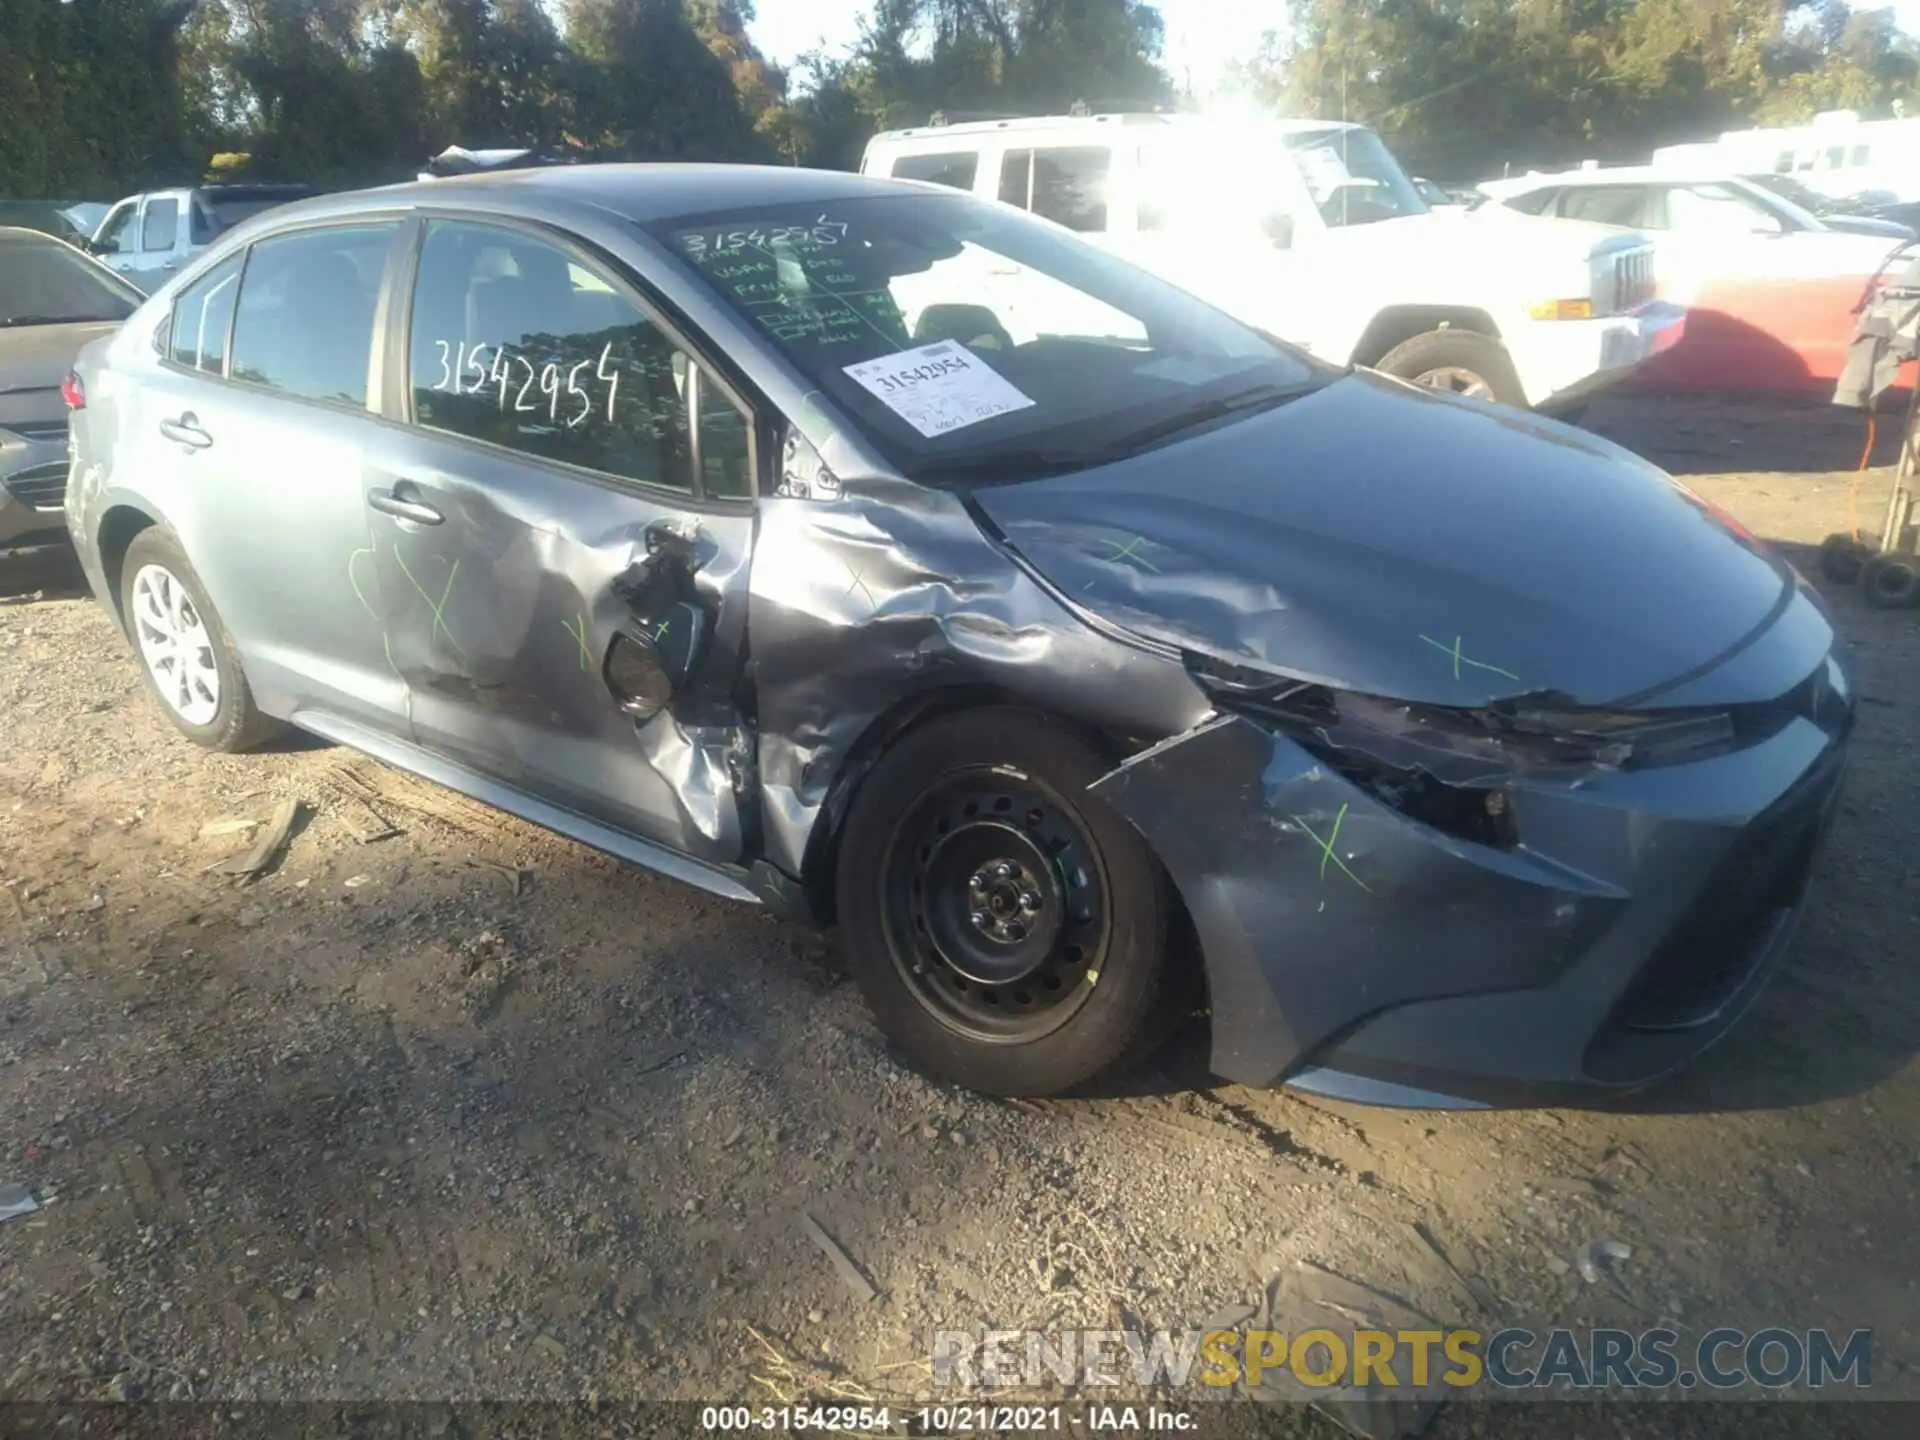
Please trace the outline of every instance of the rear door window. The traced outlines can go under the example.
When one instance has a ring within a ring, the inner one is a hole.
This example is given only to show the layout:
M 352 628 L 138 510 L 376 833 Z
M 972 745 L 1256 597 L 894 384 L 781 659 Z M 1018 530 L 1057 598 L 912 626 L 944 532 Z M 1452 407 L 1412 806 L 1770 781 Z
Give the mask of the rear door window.
M 978 168 L 978 155 L 973 152 L 949 152 L 947 153 L 907 155 L 896 158 L 891 173 L 893 178 L 930 182 L 969 192 L 973 189 Z
M 696 451 L 708 495 L 750 495 L 746 419 L 717 387 L 666 333 L 607 277 L 548 242 L 518 231 L 464 221 L 434 221 L 428 228 L 415 285 L 409 343 L 410 386 L 415 423 L 554 461 L 681 493 L 696 490 Z
M 240 284 L 232 340 L 230 377 L 309 399 L 365 406 L 375 313 L 383 269 L 399 225 L 394 221 L 303 230 L 264 239 L 251 246 Z

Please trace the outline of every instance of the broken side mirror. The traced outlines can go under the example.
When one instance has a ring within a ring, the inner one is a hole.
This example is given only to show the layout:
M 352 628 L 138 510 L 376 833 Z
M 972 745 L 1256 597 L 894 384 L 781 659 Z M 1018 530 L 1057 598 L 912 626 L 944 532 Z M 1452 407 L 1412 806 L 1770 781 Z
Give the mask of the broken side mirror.
M 624 712 L 644 721 L 660 713 L 691 677 L 701 660 L 707 635 L 707 616 L 692 603 L 678 602 L 660 620 L 636 619 L 631 626 L 616 633 L 603 666 L 604 681 Z

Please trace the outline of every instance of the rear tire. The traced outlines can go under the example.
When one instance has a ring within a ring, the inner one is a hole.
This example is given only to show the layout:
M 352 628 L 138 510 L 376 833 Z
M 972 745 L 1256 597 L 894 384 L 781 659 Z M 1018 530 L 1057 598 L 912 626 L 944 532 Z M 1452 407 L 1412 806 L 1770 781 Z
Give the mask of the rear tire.
M 1823 573 L 1837 584 L 1853 584 L 1859 580 L 1864 566 L 1874 552 L 1847 533 L 1831 534 L 1823 541 L 1820 552 L 1820 566 Z
M 836 879 L 837 905 L 849 967 L 886 1035 L 915 1067 L 942 1080 L 997 1095 L 1049 1095 L 1072 1089 L 1146 1053 L 1180 1014 L 1169 980 L 1167 935 L 1170 897 L 1163 870 L 1133 827 L 1086 788 L 1112 767 L 1067 725 L 1031 712 L 992 707 L 932 720 L 884 754 L 858 792 L 843 833 Z
M 189 740 L 210 749 L 234 753 L 254 748 L 281 732 L 281 725 L 257 709 L 232 641 L 178 541 L 170 532 L 155 526 L 139 533 L 128 546 L 121 567 L 121 611 L 149 689 L 167 717 Z
M 1433 388 L 1522 408 L 1528 403 L 1509 354 L 1497 339 L 1476 332 L 1448 327 L 1415 336 L 1390 350 L 1374 368 L 1384 373 Z

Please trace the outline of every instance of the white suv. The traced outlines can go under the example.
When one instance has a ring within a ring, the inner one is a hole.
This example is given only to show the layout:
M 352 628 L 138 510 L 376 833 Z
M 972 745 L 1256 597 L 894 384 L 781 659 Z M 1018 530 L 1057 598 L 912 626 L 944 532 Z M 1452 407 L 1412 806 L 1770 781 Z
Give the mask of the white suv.
M 1685 311 L 1656 298 L 1652 248 L 1643 237 L 1596 225 L 1540 221 L 1493 205 L 1472 211 L 1431 211 L 1379 137 L 1366 127 L 1334 122 L 1217 120 L 1196 116 L 1116 114 L 939 124 L 878 134 L 867 146 L 862 173 L 942 184 L 1016 205 L 1057 222 L 1313 354 L 1483 398 L 1568 412 L 1680 338 Z M 982 294 L 990 297 L 998 276 L 982 273 Z
M 199 187 L 154 191 L 122 199 L 101 220 L 85 248 L 146 293 L 156 290 L 220 234 L 265 209 L 320 193 L 311 186 L 284 184 L 218 184 Z

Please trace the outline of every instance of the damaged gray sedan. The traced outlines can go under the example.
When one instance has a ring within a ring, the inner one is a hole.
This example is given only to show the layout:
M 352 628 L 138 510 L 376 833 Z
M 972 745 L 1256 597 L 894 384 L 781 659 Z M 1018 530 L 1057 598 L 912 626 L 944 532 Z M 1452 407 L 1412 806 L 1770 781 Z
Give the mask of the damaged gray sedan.
M 1828 619 L 1790 567 L 1651 466 L 1596 438 L 1522 413 L 1320 365 L 1040 220 L 937 188 L 784 169 L 589 166 L 467 178 L 296 203 L 227 236 L 77 366 L 68 520 L 94 590 L 122 623 L 170 719 L 200 744 L 242 750 L 289 722 L 713 893 L 841 928 L 848 962 L 891 1040 L 927 1072 L 995 1093 L 1051 1093 L 1086 1083 L 1204 1005 L 1220 1075 L 1396 1104 L 1522 1103 L 1644 1086 L 1699 1053 L 1744 1011 L 1787 943 L 1840 782 L 1853 704 Z

